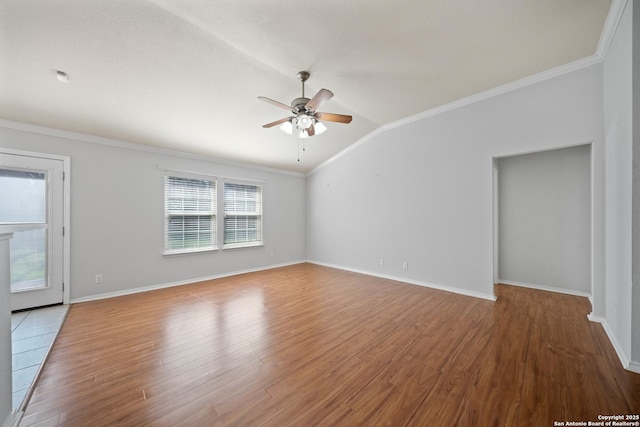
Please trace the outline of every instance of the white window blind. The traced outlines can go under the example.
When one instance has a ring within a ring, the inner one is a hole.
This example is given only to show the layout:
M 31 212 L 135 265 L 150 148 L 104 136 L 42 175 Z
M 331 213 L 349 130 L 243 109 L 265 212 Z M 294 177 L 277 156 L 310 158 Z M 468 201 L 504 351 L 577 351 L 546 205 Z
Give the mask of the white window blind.
M 255 185 L 233 183 L 225 182 L 223 187 L 224 193 L 224 247 L 235 247 L 254 246 L 262 244 L 262 187 Z
M 165 253 L 173 253 L 190 252 L 216 249 L 217 244 L 216 231 L 216 181 L 211 179 L 197 179 L 173 176 L 165 176 Z

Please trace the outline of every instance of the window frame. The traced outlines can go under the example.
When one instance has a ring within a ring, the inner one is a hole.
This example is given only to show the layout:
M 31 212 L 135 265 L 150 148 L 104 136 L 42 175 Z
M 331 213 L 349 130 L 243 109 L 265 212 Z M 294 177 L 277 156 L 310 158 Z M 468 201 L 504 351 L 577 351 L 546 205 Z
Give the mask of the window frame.
M 218 241 L 218 206 L 217 202 L 218 196 L 218 182 L 216 176 L 194 175 L 169 171 L 164 174 L 164 243 L 163 255 L 174 255 L 215 251 L 219 250 Z M 169 200 L 170 196 L 167 192 L 169 185 L 168 180 L 172 178 L 186 180 L 209 182 L 211 186 L 210 191 L 210 196 L 211 210 L 199 211 L 183 210 L 179 212 L 171 212 L 169 205 Z M 210 245 L 205 246 L 169 249 L 169 237 L 170 233 L 169 226 L 171 217 L 181 217 L 179 216 L 206 217 L 210 217 Z

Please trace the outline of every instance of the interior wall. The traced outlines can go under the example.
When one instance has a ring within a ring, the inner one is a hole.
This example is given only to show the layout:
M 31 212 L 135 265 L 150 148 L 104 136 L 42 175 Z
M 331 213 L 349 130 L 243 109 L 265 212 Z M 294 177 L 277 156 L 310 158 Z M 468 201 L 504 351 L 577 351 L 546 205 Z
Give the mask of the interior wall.
M 594 181 L 602 182 L 602 66 L 597 64 L 462 107 L 384 130 L 310 174 L 307 181 L 307 254 L 309 259 L 321 263 L 428 284 L 444 286 L 480 295 L 493 296 L 493 157 L 550 149 L 594 142 Z M 594 245 L 601 245 L 602 219 L 600 212 L 594 211 Z M 603 202 L 602 185 L 594 185 L 595 206 Z M 597 259 L 592 269 L 602 271 L 602 260 Z M 402 269 L 405 260 L 409 269 Z
M 213 162 L 201 157 L 189 157 L 136 149 L 134 145 L 122 143 L 104 144 L 82 140 L 82 135 L 59 136 L 27 130 L 18 130 L 0 122 L 0 147 L 28 151 L 69 156 L 71 160 L 71 301 L 86 299 L 100 294 L 121 293 L 136 289 L 174 283 L 297 262 L 306 259 L 305 212 L 305 176 Z M 169 169 L 256 180 L 264 180 L 263 189 L 264 246 L 179 255 L 163 256 L 164 240 L 164 169 Z M 103 273 L 104 284 L 95 285 L 95 276 Z
M 632 356 L 631 360 L 635 372 L 640 373 L 640 113 L 640 5 L 636 2 L 631 2 L 632 12 L 632 95 L 632 128 L 633 159 L 632 184 L 632 292 L 632 325 L 637 325 L 632 330 Z
M 604 61 L 603 85 L 604 89 L 604 125 L 606 146 L 605 150 L 606 190 L 605 214 L 606 222 L 606 256 L 606 289 L 604 317 L 609 334 L 617 348 L 628 359 L 631 354 L 632 312 L 632 266 L 631 262 L 632 244 L 632 95 L 632 1 L 627 3 Z
M 590 160 L 591 152 L 589 144 L 573 147 L 507 157 L 498 159 L 499 281 L 541 288 L 548 288 L 583 295 L 591 294 L 591 209 Z

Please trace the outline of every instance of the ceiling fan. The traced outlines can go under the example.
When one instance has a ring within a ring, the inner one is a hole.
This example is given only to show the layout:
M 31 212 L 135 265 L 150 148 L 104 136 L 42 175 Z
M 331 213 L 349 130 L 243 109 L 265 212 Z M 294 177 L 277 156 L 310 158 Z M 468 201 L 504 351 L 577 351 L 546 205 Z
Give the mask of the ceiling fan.
M 296 74 L 298 79 L 302 84 L 302 97 L 296 98 L 291 102 L 291 106 L 279 102 L 259 95 L 259 99 L 289 111 L 294 115 L 263 125 L 262 128 L 270 128 L 279 124 L 281 130 L 288 134 L 293 134 L 294 128 L 299 138 L 308 138 L 312 136 L 321 134 L 326 131 L 326 127 L 320 120 L 347 124 L 352 121 L 352 116 L 339 114 L 318 112 L 317 108 L 332 97 L 333 93 L 326 89 L 321 89 L 310 99 L 305 97 L 304 86 L 305 81 L 310 77 L 310 73 L 306 71 L 301 71 Z

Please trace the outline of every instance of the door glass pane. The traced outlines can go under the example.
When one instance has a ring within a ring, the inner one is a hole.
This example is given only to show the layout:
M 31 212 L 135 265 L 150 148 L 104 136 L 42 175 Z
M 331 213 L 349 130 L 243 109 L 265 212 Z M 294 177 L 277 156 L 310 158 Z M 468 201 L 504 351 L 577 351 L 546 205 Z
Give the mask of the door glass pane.
M 10 243 L 11 250 L 10 256 L 11 290 L 12 292 L 46 287 L 46 229 L 16 232 Z
M 38 171 L 25 171 L 5 169 L 0 169 L 0 223 L 30 223 L 43 225 L 40 229 L 15 233 L 10 245 L 11 292 L 46 287 L 46 249 L 47 245 L 46 220 L 46 186 L 45 173 Z

